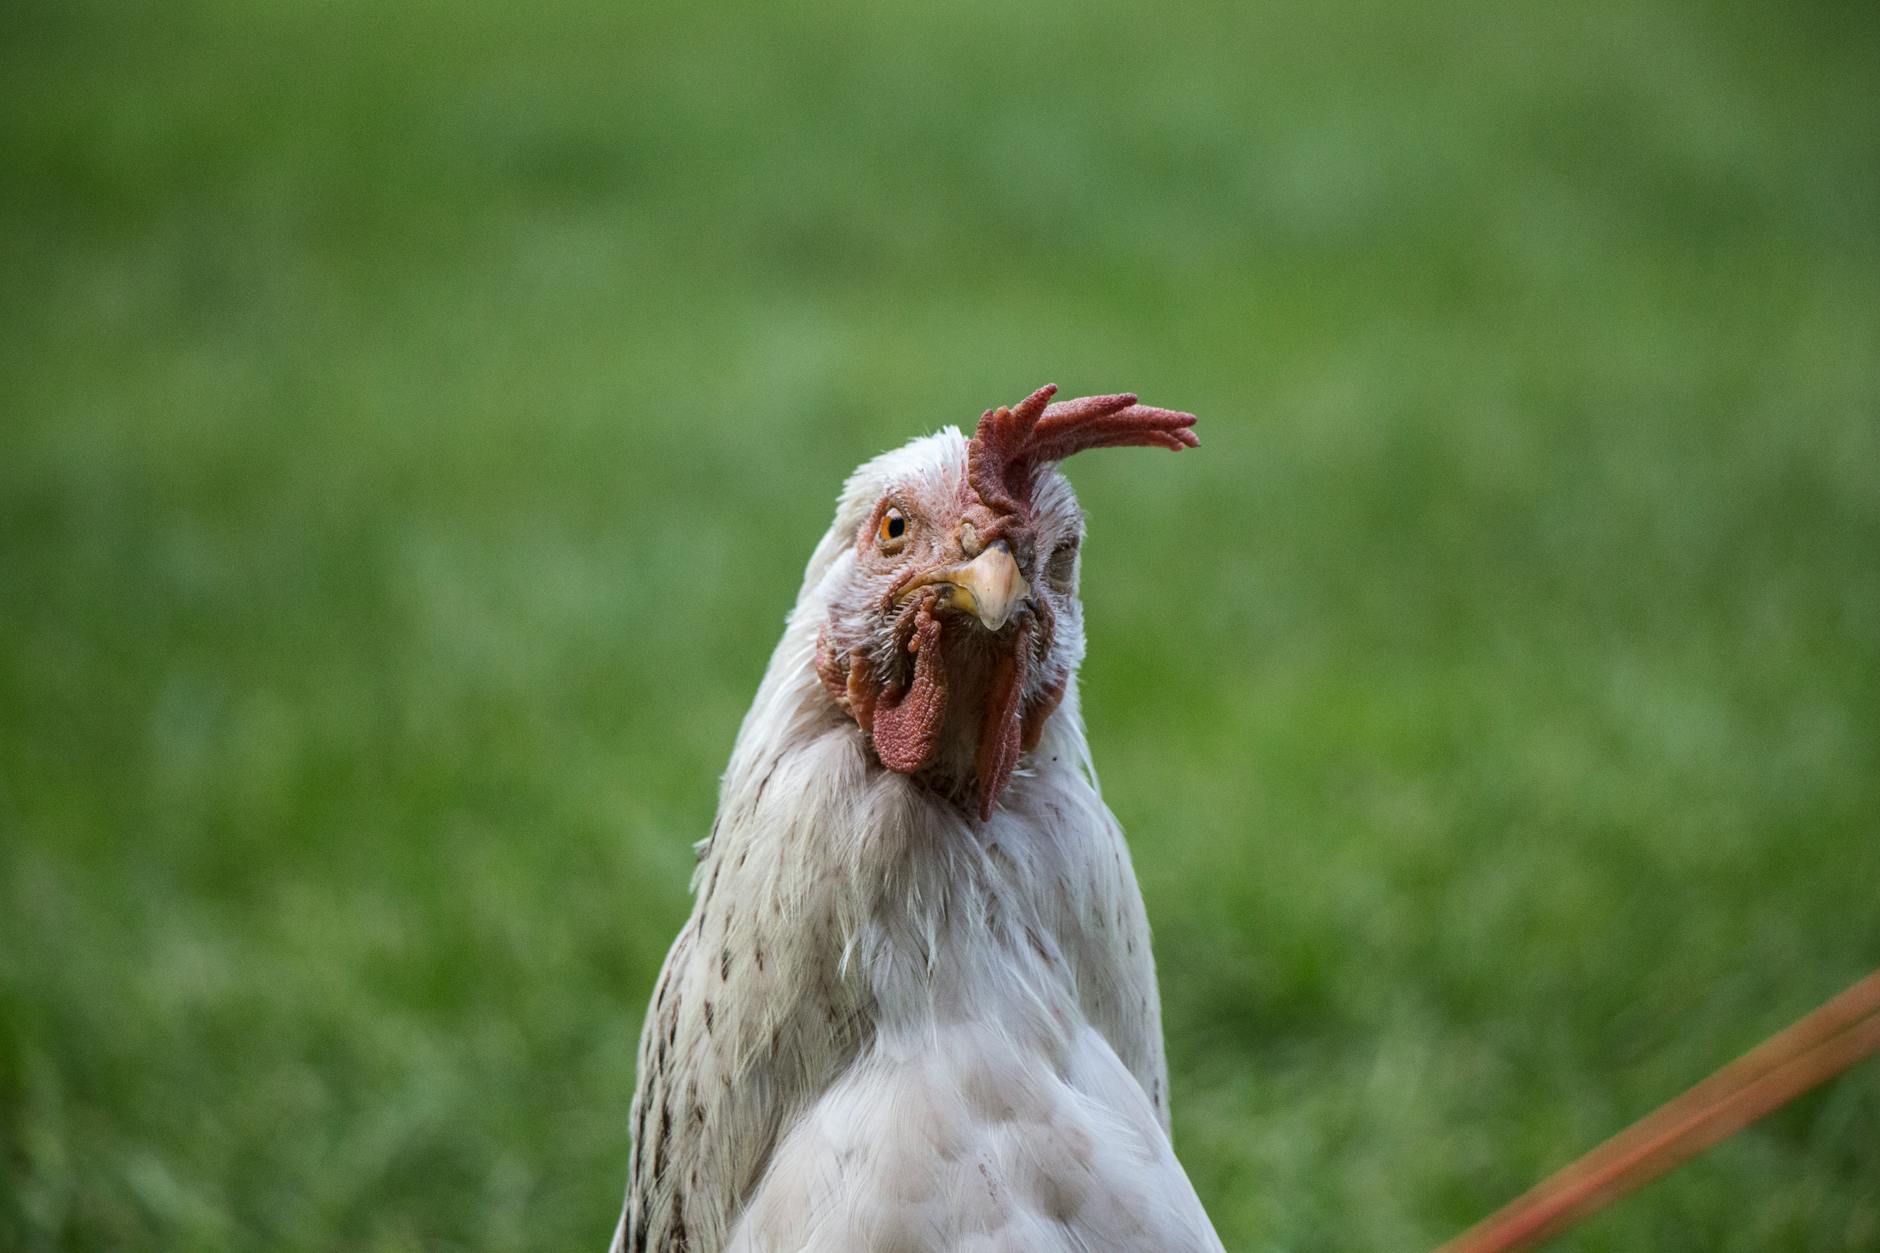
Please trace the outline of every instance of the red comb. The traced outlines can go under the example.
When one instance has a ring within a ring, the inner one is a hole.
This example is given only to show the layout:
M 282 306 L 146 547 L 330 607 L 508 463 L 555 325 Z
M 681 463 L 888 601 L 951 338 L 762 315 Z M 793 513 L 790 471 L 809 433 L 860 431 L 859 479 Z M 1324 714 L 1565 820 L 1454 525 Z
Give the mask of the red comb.
M 1192 414 L 1139 405 L 1134 394 L 1091 396 L 1049 405 L 1057 387 L 1046 384 L 1014 407 L 986 410 L 968 447 L 968 475 L 971 485 L 988 507 L 1016 513 L 1029 496 L 1032 478 L 1038 467 L 1088 449 L 1127 446 L 1158 446 L 1175 450 L 1198 446 L 1198 438 L 1191 429 L 1197 419 Z

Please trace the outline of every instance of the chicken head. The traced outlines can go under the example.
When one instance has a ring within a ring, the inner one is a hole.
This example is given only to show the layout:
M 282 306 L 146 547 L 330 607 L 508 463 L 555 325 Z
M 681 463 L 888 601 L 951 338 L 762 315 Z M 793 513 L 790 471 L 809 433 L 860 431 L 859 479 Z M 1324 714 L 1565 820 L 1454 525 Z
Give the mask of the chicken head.
M 1081 450 L 1109 446 L 1194 447 L 1193 415 L 1140 405 L 1133 394 L 1096 396 L 1052 404 L 1055 387 L 1046 385 L 1015 405 L 986 411 L 971 440 L 922 448 L 922 441 L 872 462 L 853 478 L 844 499 L 859 520 L 817 647 L 816 670 L 832 700 L 868 734 L 881 766 L 922 780 L 986 819 L 1060 700 L 1084 648 L 1077 579 L 1084 525 L 1081 509 L 1056 463 Z

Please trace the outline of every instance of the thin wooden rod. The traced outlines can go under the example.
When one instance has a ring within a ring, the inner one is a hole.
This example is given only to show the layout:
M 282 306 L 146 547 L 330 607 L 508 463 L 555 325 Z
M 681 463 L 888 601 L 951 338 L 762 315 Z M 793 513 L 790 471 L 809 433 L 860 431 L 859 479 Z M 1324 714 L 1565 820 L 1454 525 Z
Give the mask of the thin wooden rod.
M 1441 1248 L 1437 1253 L 1504 1253 L 1529 1248 L 1557 1234 L 1880 1049 L 1880 972 L 1875 973 L 1549 1178 Z

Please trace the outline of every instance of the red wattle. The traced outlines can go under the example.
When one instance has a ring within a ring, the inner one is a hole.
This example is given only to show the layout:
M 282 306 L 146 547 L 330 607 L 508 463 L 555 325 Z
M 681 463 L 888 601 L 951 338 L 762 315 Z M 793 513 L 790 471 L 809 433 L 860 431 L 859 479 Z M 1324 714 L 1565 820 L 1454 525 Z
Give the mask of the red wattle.
M 874 710 L 872 727 L 875 750 L 885 768 L 901 773 L 913 774 L 929 763 L 937 753 L 947 707 L 946 674 L 941 654 L 939 621 L 924 611 L 914 637 L 916 655 L 913 679 L 905 691 L 881 697 Z
M 1012 774 L 1022 751 L 1023 732 L 1020 710 L 1031 640 L 1031 626 L 1027 624 L 1019 629 L 1010 654 L 1000 660 L 989 685 L 984 720 L 975 762 L 978 779 L 980 816 L 983 821 L 989 818 Z

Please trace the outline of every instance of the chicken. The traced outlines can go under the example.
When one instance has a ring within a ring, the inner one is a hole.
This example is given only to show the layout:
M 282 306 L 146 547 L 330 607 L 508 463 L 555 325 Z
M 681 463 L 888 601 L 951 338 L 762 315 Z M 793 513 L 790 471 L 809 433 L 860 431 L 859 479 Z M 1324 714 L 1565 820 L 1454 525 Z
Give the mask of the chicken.
M 711 836 L 700 845 L 693 913 L 668 954 L 642 1028 L 626 1204 L 613 1242 L 616 1253 L 814 1250 L 1219 1250 L 1221 1245 L 1170 1145 L 1165 1055 L 1149 928 L 1121 830 L 1100 796 L 1079 710 L 1076 674 L 1086 644 L 1077 589 L 1084 518 L 1057 463 L 1080 450 L 1110 446 L 1195 447 L 1192 415 L 1138 405 L 1130 394 L 1053 403 L 1047 386 L 1014 407 L 987 411 L 970 441 L 952 427 L 866 462 L 848 481 L 736 743 Z

